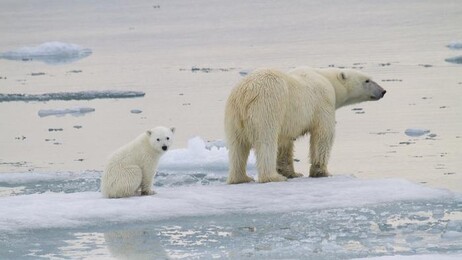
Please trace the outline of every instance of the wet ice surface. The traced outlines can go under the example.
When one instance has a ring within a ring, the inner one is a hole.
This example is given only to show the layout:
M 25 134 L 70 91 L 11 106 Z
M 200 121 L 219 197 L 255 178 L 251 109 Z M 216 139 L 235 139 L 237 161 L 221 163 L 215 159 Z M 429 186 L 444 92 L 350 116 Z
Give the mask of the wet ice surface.
M 0 186 L 4 192 L 0 205 L 4 214 L 0 216 L 0 258 L 11 259 L 49 257 L 67 258 L 78 257 L 107 257 L 136 259 L 181 258 L 185 259 L 222 257 L 239 259 L 244 258 L 270 259 L 289 258 L 344 259 L 387 255 L 462 254 L 462 196 L 445 191 L 427 188 L 402 180 L 384 180 L 368 181 L 346 176 L 318 179 L 302 178 L 283 183 L 231 185 L 225 185 L 226 172 L 218 171 L 177 172 L 164 170 L 158 173 L 154 189 L 159 193 L 154 196 L 112 200 L 102 198 L 98 191 L 100 172 L 66 173 L 17 173 L 0 175 Z M 5 190 L 14 191 L 8 194 Z
M 36 46 L 22 47 L 12 51 L 7 51 L 0 54 L 0 59 L 14 60 L 19 61 L 40 61 L 49 64 L 64 64 L 74 62 L 89 56 L 92 54 L 92 49 L 84 48 L 76 44 L 60 42 L 46 42 Z

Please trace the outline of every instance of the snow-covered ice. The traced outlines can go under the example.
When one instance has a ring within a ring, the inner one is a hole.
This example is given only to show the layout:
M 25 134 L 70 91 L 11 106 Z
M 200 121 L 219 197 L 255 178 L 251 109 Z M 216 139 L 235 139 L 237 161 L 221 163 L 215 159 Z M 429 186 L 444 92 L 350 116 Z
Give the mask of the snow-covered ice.
M 95 112 L 95 109 L 90 107 L 72 107 L 74 108 L 58 109 L 43 109 L 39 110 L 38 114 L 40 117 L 55 116 L 65 116 L 66 114 L 70 114 L 74 116 L 81 116 L 91 112 Z
M 188 140 L 187 148 L 173 150 L 165 154 L 160 160 L 158 169 L 179 170 L 187 171 L 193 169 L 198 169 L 210 171 L 224 170 L 228 169 L 228 152 L 223 141 L 217 141 L 207 142 L 198 136 Z M 255 169 L 255 157 L 252 151 L 248 161 L 248 169 Z
M 421 200 L 438 198 L 442 199 L 451 198 L 451 194 L 445 191 L 429 189 L 403 180 L 389 180 L 371 181 L 361 180 L 349 177 L 334 177 L 336 178 L 315 179 L 303 178 L 281 183 L 234 185 L 192 186 L 156 188 L 158 195 L 147 197 L 136 197 L 124 199 L 104 199 L 99 192 L 83 192 L 73 193 L 47 192 L 40 194 L 35 194 L 5 197 L 0 202 L 0 207 L 2 211 L 0 218 L 0 230 L 15 230 L 60 227 L 77 227 L 91 224 L 106 223 L 117 223 L 141 220 L 161 220 L 177 217 L 210 216 L 214 215 L 237 214 L 276 213 L 340 207 L 360 207 L 370 204 L 387 203 L 405 200 Z
M 76 44 L 55 41 L 53 42 L 46 42 L 39 45 L 35 46 L 22 47 L 15 50 L 6 52 L 0 53 L 0 58 L 11 60 L 26 61 L 31 61 L 35 60 L 43 62 L 49 64 L 61 64 L 73 62 L 79 60 L 88 56 L 92 54 L 92 49 L 84 48 Z

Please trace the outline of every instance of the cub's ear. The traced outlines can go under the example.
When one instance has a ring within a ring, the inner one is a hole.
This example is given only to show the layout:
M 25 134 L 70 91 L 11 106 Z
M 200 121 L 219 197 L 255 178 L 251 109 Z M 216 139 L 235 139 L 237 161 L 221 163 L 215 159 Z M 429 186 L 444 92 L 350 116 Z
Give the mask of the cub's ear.
M 339 80 L 343 81 L 347 79 L 347 76 L 345 72 L 341 71 L 338 75 Z
M 146 133 L 149 137 L 150 136 L 152 135 L 152 131 L 151 130 L 147 130 Z
M 171 127 L 170 129 L 172 133 L 175 133 L 175 127 Z

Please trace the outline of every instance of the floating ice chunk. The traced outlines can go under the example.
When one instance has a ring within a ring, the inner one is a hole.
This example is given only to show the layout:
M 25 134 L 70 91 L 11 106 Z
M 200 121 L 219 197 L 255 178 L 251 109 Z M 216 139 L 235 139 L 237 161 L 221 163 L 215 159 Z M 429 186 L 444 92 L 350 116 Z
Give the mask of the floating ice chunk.
M 201 137 L 194 137 L 188 141 L 187 148 L 171 150 L 164 155 L 160 160 L 159 165 L 159 169 L 167 169 L 184 170 L 196 169 L 212 171 L 215 170 L 228 170 L 228 152 L 223 141 L 205 142 Z M 249 167 L 255 167 L 255 158 L 252 152 L 249 158 Z
M 244 77 L 245 76 L 246 76 L 252 72 L 252 70 L 250 69 L 247 69 L 239 71 L 239 74 Z
M 130 112 L 134 114 L 139 114 L 143 112 L 142 110 L 138 109 L 132 109 Z
M 453 49 L 462 49 L 462 40 L 460 41 L 454 41 L 447 45 L 448 48 Z
M 454 56 L 456 57 L 446 58 L 445 61 L 448 62 L 458 64 L 462 64 L 462 56 Z
M 144 92 L 136 91 L 81 91 L 79 92 L 61 92 L 55 93 L 33 94 L 0 94 L 0 102 L 25 101 L 39 101 L 62 100 L 81 100 L 104 99 L 131 98 L 142 97 L 146 94 Z
M 412 137 L 417 137 L 430 133 L 430 130 L 426 129 L 416 128 L 409 128 L 405 130 L 405 134 Z
M 46 42 L 37 46 L 29 47 L 24 47 L 11 51 L 0 53 L 0 58 L 11 60 L 28 61 L 36 60 L 41 61 L 48 64 L 63 64 L 73 62 L 79 60 L 88 56 L 92 54 L 92 49 L 84 48 L 76 44 L 60 42 L 54 41 L 56 42 Z
M 74 107 L 76 108 L 62 109 L 45 109 L 39 110 L 38 114 L 40 117 L 53 116 L 51 115 L 58 116 L 64 116 L 67 114 L 71 114 L 74 116 L 82 116 L 86 114 L 87 113 L 95 111 L 95 109 L 94 108 L 86 107 Z

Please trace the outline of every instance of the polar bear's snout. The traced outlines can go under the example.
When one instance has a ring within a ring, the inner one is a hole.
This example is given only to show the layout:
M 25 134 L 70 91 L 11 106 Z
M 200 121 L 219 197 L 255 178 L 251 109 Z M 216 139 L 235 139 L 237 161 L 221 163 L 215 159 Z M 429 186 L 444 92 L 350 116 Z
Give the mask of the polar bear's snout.
M 168 146 L 164 145 L 163 144 L 162 149 L 163 151 L 167 151 L 168 150 Z
M 370 86 L 368 86 L 372 91 L 371 99 L 374 100 L 378 100 L 382 98 L 383 98 L 386 93 L 386 90 L 384 89 L 379 85 L 375 82 L 373 81 L 369 81 L 368 84 Z

